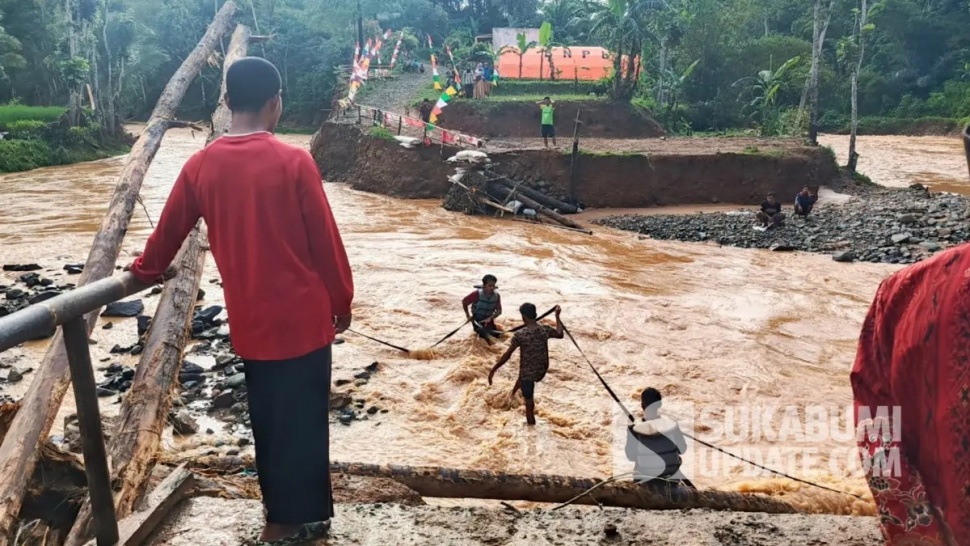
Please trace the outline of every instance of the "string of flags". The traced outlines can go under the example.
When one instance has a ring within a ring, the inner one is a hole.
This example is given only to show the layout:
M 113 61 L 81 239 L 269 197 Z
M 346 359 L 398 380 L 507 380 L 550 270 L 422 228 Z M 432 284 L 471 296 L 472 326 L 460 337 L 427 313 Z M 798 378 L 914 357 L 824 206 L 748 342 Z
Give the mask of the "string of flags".
M 351 71 L 348 94 L 348 97 L 339 101 L 341 107 L 347 108 L 353 101 L 358 91 L 368 78 L 369 69 L 372 59 L 377 59 L 378 65 L 381 62 L 380 53 L 381 48 L 384 42 L 390 39 L 392 35 L 392 29 L 387 29 L 383 34 L 373 39 L 368 39 L 364 45 L 362 51 L 360 42 L 355 44 L 354 59 Z M 401 39 L 399 39 L 394 54 L 396 56 L 401 43 Z M 400 37 L 403 38 L 403 30 Z
M 453 86 L 449 86 L 441 95 L 433 108 L 429 118 L 430 124 L 435 124 L 443 109 L 450 101 L 453 96 L 457 94 L 457 90 Z
M 404 35 L 404 31 L 402 30 L 399 35 L 399 37 L 394 49 L 392 55 L 389 67 L 389 69 L 393 69 L 396 63 L 398 56 L 403 40 Z
M 445 145 L 481 147 L 482 142 L 479 138 L 454 131 L 450 131 L 433 125 L 414 118 L 386 112 L 381 112 L 381 116 L 375 119 L 376 122 L 381 122 L 387 128 L 394 129 L 401 125 L 405 125 L 418 129 L 422 129 L 428 139 L 432 134 L 440 133 L 440 141 Z

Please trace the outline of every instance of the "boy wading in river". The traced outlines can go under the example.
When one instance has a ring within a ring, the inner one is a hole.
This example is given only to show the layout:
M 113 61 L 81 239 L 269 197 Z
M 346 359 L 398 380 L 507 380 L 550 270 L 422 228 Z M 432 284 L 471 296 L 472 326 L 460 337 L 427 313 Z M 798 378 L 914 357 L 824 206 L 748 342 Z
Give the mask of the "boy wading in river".
M 266 516 L 261 542 L 306 538 L 326 530 L 334 514 L 329 467 L 329 398 L 331 378 L 331 345 L 336 335 L 350 327 L 354 289 L 350 265 L 314 160 L 307 151 L 284 143 L 272 136 L 282 110 L 280 75 L 274 65 L 262 59 L 250 57 L 233 62 L 226 74 L 226 101 L 232 113 L 231 131 L 192 156 L 184 166 L 142 255 L 133 264 L 130 271 L 140 280 L 151 283 L 165 271 L 200 216 L 206 221 L 211 250 L 222 277 L 234 351 L 244 359 L 249 408 L 255 443 L 257 470 Z M 287 290 L 267 290 L 284 278 Z
M 537 322 L 537 311 L 535 305 L 526 302 L 520 308 L 525 327 L 514 334 L 509 348 L 489 373 L 488 382 L 491 386 L 496 371 L 507 363 L 516 349 L 521 349 L 519 375 L 512 392 L 512 396 L 521 388 L 526 407 L 526 416 L 528 425 L 535 425 L 534 406 L 534 396 L 535 384 L 543 379 L 549 369 L 548 340 L 552 338 L 559 339 L 564 338 L 564 330 L 560 318 L 560 306 L 555 307 L 556 329 Z

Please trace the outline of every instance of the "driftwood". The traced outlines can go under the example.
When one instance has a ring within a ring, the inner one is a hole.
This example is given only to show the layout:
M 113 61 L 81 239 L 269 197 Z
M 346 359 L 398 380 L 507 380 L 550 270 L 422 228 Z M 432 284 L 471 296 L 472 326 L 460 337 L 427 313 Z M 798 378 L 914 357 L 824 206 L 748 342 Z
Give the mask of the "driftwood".
M 798 513 L 798 508 L 785 502 L 762 495 L 720 491 L 675 488 L 668 494 L 653 491 L 630 480 L 619 480 L 604 484 L 599 479 L 537 474 L 519 475 L 476 470 L 331 462 L 330 467 L 331 473 L 362 477 L 391 479 L 428 498 L 462 498 L 551 503 L 564 503 L 572 500 L 573 504 L 596 505 L 639 509 L 666 510 L 697 508 L 741 512 Z M 200 471 L 237 472 L 255 466 L 252 457 L 200 457 L 187 461 L 188 468 Z
M 561 214 L 575 214 L 579 212 L 578 208 L 574 206 L 553 198 L 533 189 L 520 184 L 516 184 L 511 180 L 505 177 L 500 177 L 489 180 L 492 182 L 496 182 L 516 191 L 521 194 L 549 208 L 558 210 Z
M 116 490 L 115 497 L 116 516 L 122 519 L 130 515 L 147 490 L 171 401 L 170 395 L 179 370 L 206 258 L 202 242 L 205 237 L 205 228 L 201 221 L 187 238 L 175 260 L 178 275 L 167 283 L 161 296 L 133 382 L 131 391 L 124 400 L 114 434 L 108 448 L 114 467 L 112 482 Z M 92 536 L 91 504 L 86 500 L 64 546 L 81 546 Z M 245 25 L 237 25 L 224 60 L 224 72 L 236 60 L 246 56 L 251 32 Z M 228 130 L 232 116 L 224 101 L 226 81 L 223 77 L 222 97 L 213 118 L 213 130 L 207 141 L 207 146 Z
M 144 508 L 119 522 L 119 540 L 116 546 L 141 546 L 179 503 L 194 495 L 197 490 L 197 484 L 195 476 L 183 466 L 179 466 L 152 491 L 146 502 Z M 91 540 L 87 545 L 95 546 L 95 541 Z
M 123 168 L 106 216 L 94 239 L 78 286 L 110 276 L 113 272 L 145 175 L 187 89 L 216 47 L 220 36 L 227 31 L 236 8 L 232 1 L 228 1 L 218 13 L 202 39 L 169 81 L 158 102 L 145 130 L 133 147 Z M 54 337 L 22 402 L 22 410 L 18 412 L 0 449 L 0 546 L 7 546 L 21 507 L 27 484 L 37 462 L 40 442 L 48 434 L 70 381 L 67 358 L 62 333 L 58 332 Z M 86 319 L 88 334 L 94 329 L 99 312 L 91 312 Z
M 514 191 L 502 184 L 496 183 L 490 183 L 488 186 L 488 191 L 497 195 L 506 201 L 513 197 L 527 206 L 565 226 L 586 232 L 589 232 L 586 228 L 546 207 L 524 195 Z

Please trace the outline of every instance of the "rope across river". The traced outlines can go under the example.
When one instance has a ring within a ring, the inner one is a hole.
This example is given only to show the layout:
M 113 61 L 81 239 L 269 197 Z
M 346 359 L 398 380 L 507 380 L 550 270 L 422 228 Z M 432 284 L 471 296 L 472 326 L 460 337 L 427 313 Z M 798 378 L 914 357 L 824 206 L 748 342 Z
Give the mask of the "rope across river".
M 866 500 L 863 496 L 853 493 L 836 489 L 796 477 L 780 471 L 775 470 L 735 454 L 715 445 L 700 439 L 685 432 L 684 436 L 699 444 L 719 452 L 770 473 L 793 481 L 824 490 L 853 497 L 862 500 Z M 607 392 L 623 411 L 631 423 L 635 423 L 636 419 L 597 370 L 567 327 L 563 323 L 563 331 L 583 358 Z M 406 353 L 413 353 L 413 351 L 350 329 L 346 331 Z M 466 325 L 474 321 L 470 318 L 431 346 L 433 348 L 455 335 Z M 549 316 L 555 311 L 556 307 L 554 306 L 537 318 L 537 321 Z M 524 324 L 511 329 L 506 333 L 511 334 L 525 327 Z M 606 481 L 615 479 L 615 476 Z M 480 328 L 482 327 L 475 323 Z

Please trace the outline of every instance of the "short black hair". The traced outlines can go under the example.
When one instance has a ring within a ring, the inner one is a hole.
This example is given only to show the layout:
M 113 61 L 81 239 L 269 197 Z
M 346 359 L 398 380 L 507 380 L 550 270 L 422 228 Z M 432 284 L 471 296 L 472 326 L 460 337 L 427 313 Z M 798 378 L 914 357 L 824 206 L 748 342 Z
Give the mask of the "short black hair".
M 490 283 L 497 283 L 497 279 L 494 275 L 488 274 L 486 274 L 482 279 L 483 286 L 484 285 Z
M 653 404 L 660 403 L 662 399 L 661 393 L 657 389 L 650 387 L 643 389 L 641 396 L 641 406 L 645 409 Z
M 423 102 L 429 102 L 431 101 L 427 98 L 425 98 L 424 97 Z
M 234 112 L 260 112 L 266 103 L 280 92 L 282 84 L 279 72 L 273 64 L 263 58 L 255 57 L 245 57 L 234 62 L 225 73 L 226 93 L 230 109 Z
M 775 193 L 773 192 L 768 192 L 767 195 L 767 197 L 774 197 L 775 195 Z
M 545 96 L 543 100 L 551 100 L 549 96 Z
M 519 309 L 521 314 L 525 317 L 533 320 L 537 320 L 537 310 L 535 305 L 531 303 L 523 303 Z

